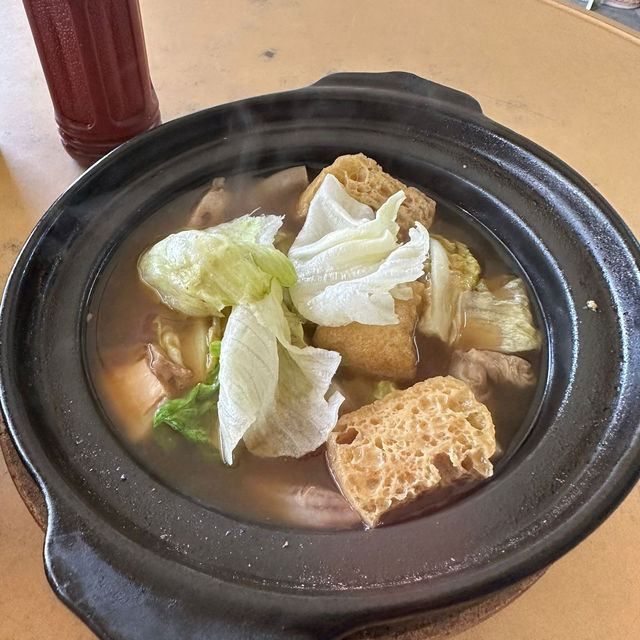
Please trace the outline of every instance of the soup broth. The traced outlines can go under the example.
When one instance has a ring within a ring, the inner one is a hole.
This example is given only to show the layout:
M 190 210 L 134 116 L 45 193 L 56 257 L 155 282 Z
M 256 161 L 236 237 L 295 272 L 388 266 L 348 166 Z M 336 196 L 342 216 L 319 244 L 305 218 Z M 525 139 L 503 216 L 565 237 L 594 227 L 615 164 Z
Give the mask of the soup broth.
M 210 507 L 241 519 L 281 526 L 330 529 L 359 528 L 362 524 L 339 494 L 326 463 L 324 447 L 302 458 L 260 458 L 239 446 L 233 468 L 223 464 L 214 449 L 189 442 L 165 424 L 152 428 L 153 411 L 139 417 L 123 399 L 123 387 L 128 385 L 131 366 L 145 357 L 147 343 L 154 341 L 153 319 L 159 316 L 171 324 L 180 335 L 188 336 L 194 321 L 170 309 L 138 278 L 137 259 L 145 249 L 166 235 L 186 228 L 193 209 L 205 191 L 205 187 L 180 195 L 137 228 L 126 240 L 111 261 L 112 268 L 106 275 L 88 341 L 89 364 L 99 399 L 113 427 L 150 472 L 165 483 Z M 504 261 L 489 241 L 481 235 L 454 209 L 438 202 L 437 214 L 430 231 L 465 243 L 481 264 L 483 277 L 489 278 L 513 273 L 512 267 Z M 525 420 L 536 391 L 536 386 L 520 390 L 498 386 L 487 404 L 495 423 L 498 450 L 493 462 L 505 451 Z M 268 194 L 261 203 L 247 196 L 255 185 L 255 178 L 238 177 L 228 179 L 227 184 L 233 196 L 226 210 L 226 218 L 231 219 L 260 207 L 259 213 L 285 214 L 284 229 L 295 236 L 303 222 L 294 215 L 295 199 L 290 195 L 279 201 Z M 417 376 L 402 388 L 436 375 L 448 375 L 452 349 L 435 338 L 427 338 L 416 331 L 415 340 L 418 357 Z M 426 513 L 469 489 L 465 484 L 435 491 L 386 515 L 382 522 L 386 524 Z M 344 407 L 352 410 L 373 401 L 372 390 L 378 381 L 338 369 L 335 380 L 345 397 Z M 539 353 L 527 353 L 527 357 L 539 378 L 540 362 Z

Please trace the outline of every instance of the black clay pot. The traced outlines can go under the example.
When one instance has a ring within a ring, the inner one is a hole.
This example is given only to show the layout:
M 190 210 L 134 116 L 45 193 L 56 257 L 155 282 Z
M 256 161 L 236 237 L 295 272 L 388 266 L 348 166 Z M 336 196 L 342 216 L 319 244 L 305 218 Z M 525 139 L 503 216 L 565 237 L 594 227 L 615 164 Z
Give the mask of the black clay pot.
M 84 174 L 47 212 L 25 245 L 6 287 L 0 326 L 3 413 L 20 453 L 45 494 L 49 515 L 45 547 L 46 572 L 57 594 L 103 638 L 136 640 L 188 638 L 335 638 L 355 629 L 395 619 L 430 615 L 486 596 L 545 567 L 591 532 L 623 498 L 640 472 L 640 371 L 638 246 L 625 225 L 598 193 L 566 165 L 535 145 L 483 116 L 478 103 L 467 95 L 404 73 L 333 75 L 308 88 L 232 103 L 178 119 L 123 145 Z M 272 170 L 299 163 L 318 168 L 343 153 L 361 151 L 379 161 L 392 175 L 418 186 L 471 223 L 508 255 L 530 284 L 546 336 L 546 380 L 522 437 L 501 463 L 494 478 L 456 503 L 421 518 L 371 531 L 315 532 L 283 530 L 238 520 L 196 502 L 163 484 L 137 463 L 111 431 L 94 395 L 85 365 L 86 318 L 96 284 L 125 235 L 177 195 L 233 171 Z M 597 302 L 596 312 L 587 307 L 588 299 Z

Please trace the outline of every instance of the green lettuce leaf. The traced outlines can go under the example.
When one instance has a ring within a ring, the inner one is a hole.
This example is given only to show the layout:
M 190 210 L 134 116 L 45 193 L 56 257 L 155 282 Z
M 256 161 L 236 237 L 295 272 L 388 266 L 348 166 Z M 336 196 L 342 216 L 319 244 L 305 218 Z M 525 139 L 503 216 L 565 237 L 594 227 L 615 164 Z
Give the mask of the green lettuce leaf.
M 224 235 L 233 241 L 256 243 L 267 245 L 272 244 L 282 223 L 282 219 L 277 216 L 253 216 L 248 214 L 227 222 L 206 229 L 203 231 L 219 235 Z
M 536 350 L 541 347 L 541 337 L 534 325 L 526 289 L 522 280 L 517 277 L 491 290 L 485 281 L 480 281 L 476 289 L 465 293 L 461 300 L 461 308 L 463 323 L 456 347 L 463 350 L 472 348 L 507 353 L 512 353 Z
M 436 337 L 450 345 L 458 338 L 459 320 L 459 302 L 461 294 L 473 288 L 479 282 L 480 266 L 467 247 L 462 242 L 450 241 L 440 236 L 431 235 L 430 246 L 428 292 L 428 304 L 418 324 L 419 330 L 426 335 Z
M 429 233 L 419 222 L 409 233 L 410 240 L 401 246 L 397 241 L 398 225 L 396 221 L 397 212 L 405 197 L 402 190 L 393 195 L 374 213 L 371 208 L 354 200 L 334 176 L 327 174 L 312 200 L 303 226 L 288 252 L 299 279 L 290 289 L 291 300 L 302 316 L 322 326 L 341 326 L 354 322 L 371 325 L 397 324 L 398 320 L 394 308 L 394 290 L 397 285 L 414 281 L 424 274 L 424 264 L 428 250 Z
M 153 426 L 157 427 L 164 423 L 189 440 L 197 444 L 206 444 L 218 447 L 217 422 L 217 407 L 219 396 L 219 369 L 217 365 L 208 376 L 207 381 L 203 383 L 199 383 L 184 396 L 167 401 L 158 408 L 155 414 Z
M 244 217 L 204 230 L 187 230 L 168 236 L 154 245 L 140 257 L 138 265 L 140 279 L 155 291 L 166 305 L 189 316 L 202 317 L 220 315 L 221 310 L 228 306 L 257 301 L 269 293 L 272 280 L 276 279 L 284 286 L 291 286 L 296 280 L 295 270 L 286 256 L 271 245 L 282 219 L 274 216 Z
M 220 397 L 218 405 L 221 450 L 223 461 L 232 465 L 234 449 L 242 439 L 250 452 L 265 457 L 287 456 L 300 457 L 314 450 L 326 441 L 338 418 L 338 409 L 344 398 L 338 391 L 325 398 L 332 378 L 340 362 L 340 354 L 308 346 L 304 347 L 293 344 L 290 323 L 283 307 L 282 288 L 274 281 L 271 293 L 260 301 L 234 306 L 228 319 L 221 346 L 220 363 Z

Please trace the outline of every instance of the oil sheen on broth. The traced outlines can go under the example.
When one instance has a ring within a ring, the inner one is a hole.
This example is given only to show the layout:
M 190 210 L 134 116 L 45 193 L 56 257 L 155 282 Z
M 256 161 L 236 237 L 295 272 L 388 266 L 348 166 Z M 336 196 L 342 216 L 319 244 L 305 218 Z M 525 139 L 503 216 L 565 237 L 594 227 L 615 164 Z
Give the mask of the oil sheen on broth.
M 122 385 L 127 385 L 126 366 L 145 357 L 148 343 L 154 339 L 152 323 L 154 316 L 166 318 L 179 333 L 188 336 L 194 319 L 187 318 L 165 306 L 138 278 L 137 258 L 146 248 L 165 236 L 185 228 L 194 208 L 206 190 L 202 188 L 179 195 L 138 227 L 126 240 L 111 261 L 111 269 L 104 277 L 93 333 L 88 331 L 88 360 L 98 395 L 111 423 L 136 457 L 161 481 L 208 506 L 242 519 L 281 525 L 326 529 L 361 528 L 361 523 L 339 494 L 325 461 L 324 447 L 302 459 L 257 457 L 243 449 L 234 468 L 224 465 L 214 451 L 191 443 L 164 424 L 151 428 L 152 412 L 137 422 L 130 417 L 136 413 L 122 401 Z M 486 278 L 513 273 L 489 241 L 475 231 L 457 211 L 439 202 L 436 217 L 430 231 L 465 243 L 480 263 Z M 495 422 L 498 451 L 493 461 L 506 449 L 526 418 L 537 387 L 500 393 L 500 386 L 486 404 Z M 270 193 L 264 202 L 248 201 L 243 194 L 250 193 L 256 179 L 244 176 L 228 179 L 227 184 L 233 196 L 225 218 L 230 219 L 261 207 L 258 213 L 285 214 L 284 230 L 297 234 L 302 222 L 294 216 L 295 199 L 289 196 L 279 200 Z M 432 376 L 447 375 L 452 350 L 438 339 L 425 337 L 416 331 L 414 338 L 418 355 L 417 376 L 406 387 Z M 386 515 L 381 523 L 386 524 L 425 514 L 469 489 L 465 486 L 455 486 L 436 491 Z M 339 368 L 336 378 L 345 397 L 344 407 L 353 410 L 372 401 L 371 390 L 375 382 L 363 376 L 344 373 Z M 539 354 L 527 353 L 537 378 L 540 367 Z

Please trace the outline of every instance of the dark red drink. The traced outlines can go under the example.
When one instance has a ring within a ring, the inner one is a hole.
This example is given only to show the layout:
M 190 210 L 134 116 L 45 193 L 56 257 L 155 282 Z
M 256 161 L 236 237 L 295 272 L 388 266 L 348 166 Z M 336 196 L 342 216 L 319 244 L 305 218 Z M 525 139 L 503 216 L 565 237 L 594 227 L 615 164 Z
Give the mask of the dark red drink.
M 90 164 L 126 140 L 160 123 L 160 116 L 157 98 L 150 79 L 138 0 L 23 0 L 53 103 L 56 119 L 64 147 L 69 154 L 84 165 Z

